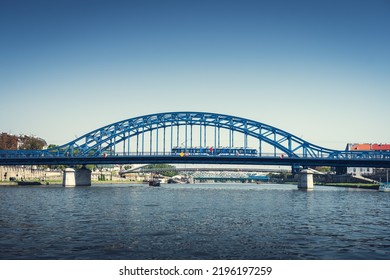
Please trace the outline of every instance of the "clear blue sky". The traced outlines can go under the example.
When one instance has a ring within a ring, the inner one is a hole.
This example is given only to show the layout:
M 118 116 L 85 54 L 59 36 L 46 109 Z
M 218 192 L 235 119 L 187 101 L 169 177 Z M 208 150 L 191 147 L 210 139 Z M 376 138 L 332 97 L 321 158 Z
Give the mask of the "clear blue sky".
M 281 128 L 318 145 L 342 149 L 347 142 L 390 142 L 390 130 L 388 126 L 390 110 L 390 0 L 264 1 L 260 0 L 214 1 L 157 1 L 147 0 L 131 1 L 67 0 L 0 0 L 0 132 L 34 134 L 53 144 L 63 144 L 94 129 L 116 121 L 151 113 L 171 111 L 203 111 L 224 113 L 248 118 Z

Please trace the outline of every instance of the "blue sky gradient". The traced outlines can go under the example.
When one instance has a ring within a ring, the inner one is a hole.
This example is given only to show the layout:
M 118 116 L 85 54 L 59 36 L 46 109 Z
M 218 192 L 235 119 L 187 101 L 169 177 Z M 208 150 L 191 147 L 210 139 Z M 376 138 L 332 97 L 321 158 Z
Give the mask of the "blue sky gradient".
M 0 131 L 38 135 L 53 144 L 63 144 L 96 128 L 125 119 L 151 113 L 171 111 L 203 111 L 224 113 L 252 119 L 278 127 L 316 144 L 332 148 L 343 149 L 348 142 L 390 142 L 390 131 L 386 125 L 390 115 L 390 1 L 383 0 L 359 1 L 256 1 L 252 0 L 232 1 L 144 1 L 54 0 L 50 1 L 0 0 L 0 92 L 1 96 Z

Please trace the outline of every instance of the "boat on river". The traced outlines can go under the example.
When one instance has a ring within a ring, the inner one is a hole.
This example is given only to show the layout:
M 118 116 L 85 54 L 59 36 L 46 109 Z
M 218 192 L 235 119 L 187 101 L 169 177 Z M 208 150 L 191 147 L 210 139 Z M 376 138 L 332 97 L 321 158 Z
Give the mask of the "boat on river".
M 42 185 L 42 183 L 37 181 L 18 181 L 17 184 L 20 185 L 24 186 L 25 185 Z
M 385 183 L 381 183 L 378 189 L 379 191 L 384 192 L 390 192 L 390 185 L 388 179 L 388 168 L 386 171 L 387 182 Z
M 157 179 L 151 179 L 153 180 L 149 180 L 149 186 L 155 187 L 159 187 L 160 185 L 160 181 Z
M 390 184 L 388 183 L 384 183 L 380 184 L 380 185 L 378 190 L 382 192 L 390 192 Z

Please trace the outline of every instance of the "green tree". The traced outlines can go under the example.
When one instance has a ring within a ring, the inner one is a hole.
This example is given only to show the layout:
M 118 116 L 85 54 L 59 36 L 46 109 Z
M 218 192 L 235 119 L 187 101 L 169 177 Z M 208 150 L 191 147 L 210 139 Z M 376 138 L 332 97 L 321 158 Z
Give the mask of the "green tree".
M 314 168 L 316 169 L 316 170 L 323 173 L 329 173 L 331 171 L 331 167 L 327 166 L 319 166 Z
M 32 136 L 21 135 L 19 138 L 20 145 L 19 149 L 24 150 L 39 150 L 43 149 L 43 147 L 47 145 L 46 141 L 40 138 Z
M 17 150 L 18 146 L 18 136 L 7 134 L 9 133 L 1 133 L 0 136 L 0 150 Z
M 177 171 L 175 166 L 167 164 L 153 164 L 145 167 L 143 168 L 148 169 L 155 169 L 159 170 L 156 172 L 164 176 L 171 177 L 178 175 L 178 171 Z

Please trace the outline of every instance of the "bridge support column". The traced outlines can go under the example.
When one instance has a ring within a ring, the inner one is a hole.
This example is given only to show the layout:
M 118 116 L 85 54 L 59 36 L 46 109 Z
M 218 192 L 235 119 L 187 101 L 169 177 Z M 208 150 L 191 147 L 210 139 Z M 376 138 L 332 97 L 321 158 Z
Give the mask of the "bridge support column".
M 65 187 L 74 187 L 76 186 L 76 182 L 75 171 L 73 168 L 66 168 L 63 173 L 63 184 L 61 184 Z
M 67 168 L 64 170 L 63 177 L 63 186 L 66 187 L 87 186 L 91 186 L 91 173 L 93 172 L 85 167 L 81 167 L 83 168 L 76 170 L 72 168 Z
M 76 170 L 75 175 L 76 182 L 76 186 L 91 186 L 91 173 L 93 172 L 84 166 L 80 169 Z
M 313 174 L 315 173 L 307 169 L 304 169 L 299 173 L 298 178 L 298 189 L 308 190 L 312 190 L 314 188 L 313 179 Z

